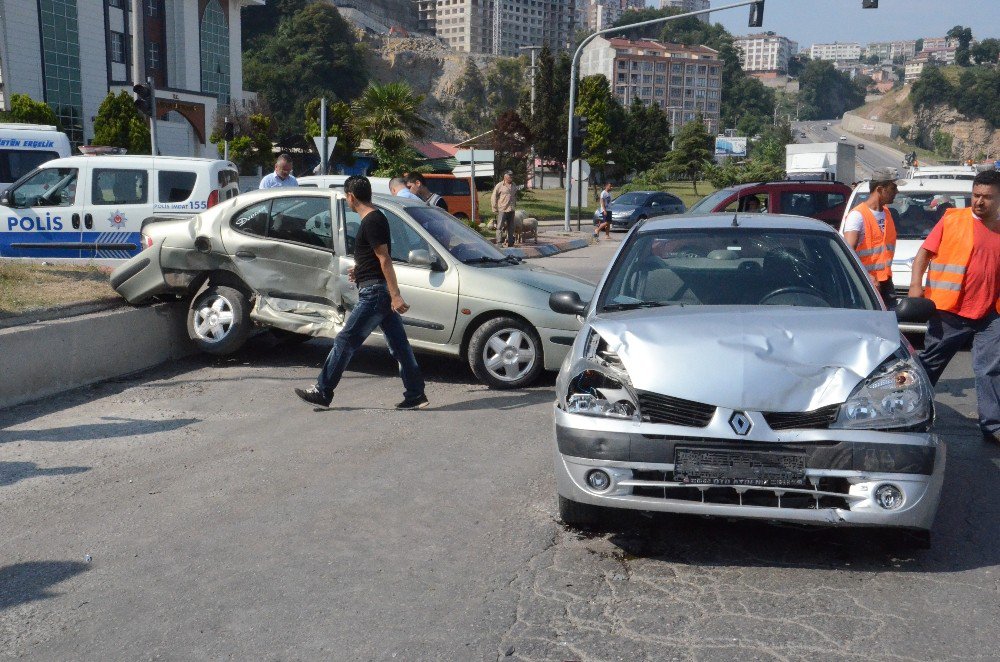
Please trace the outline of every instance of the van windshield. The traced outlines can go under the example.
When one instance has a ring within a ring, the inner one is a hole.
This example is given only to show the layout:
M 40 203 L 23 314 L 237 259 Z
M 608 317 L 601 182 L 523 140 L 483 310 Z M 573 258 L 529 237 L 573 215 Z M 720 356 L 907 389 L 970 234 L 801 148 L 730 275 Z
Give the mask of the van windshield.
M 0 150 L 0 182 L 15 182 L 42 164 L 60 157 L 56 152 L 32 150 Z
M 929 187 L 923 187 L 918 191 L 907 192 L 899 191 L 890 207 L 895 212 L 894 219 L 896 223 L 897 237 L 901 239 L 925 239 L 948 208 L 962 208 L 971 206 L 971 192 L 946 192 Z M 867 200 L 870 194 L 866 191 L 858 191 L 854 201 L 855 206 Z

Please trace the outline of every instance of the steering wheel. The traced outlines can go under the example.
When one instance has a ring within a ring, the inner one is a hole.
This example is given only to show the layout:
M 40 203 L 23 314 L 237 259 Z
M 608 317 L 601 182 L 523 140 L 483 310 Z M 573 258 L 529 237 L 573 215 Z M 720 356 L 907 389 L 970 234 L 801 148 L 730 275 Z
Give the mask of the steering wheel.
M 797 286 L 787 286 L 776 289 L 765 295 L 758 301 L 758 305 L 800 305 L 820 307 L 830 307 L 830 303 L 824 298 L 820 292 L 812 288 Z M 798 304 L 783 302 L 774 302 L 770 300 L 782 297 L 791 297 L 793 298 L 797 295 L 814 301 Z

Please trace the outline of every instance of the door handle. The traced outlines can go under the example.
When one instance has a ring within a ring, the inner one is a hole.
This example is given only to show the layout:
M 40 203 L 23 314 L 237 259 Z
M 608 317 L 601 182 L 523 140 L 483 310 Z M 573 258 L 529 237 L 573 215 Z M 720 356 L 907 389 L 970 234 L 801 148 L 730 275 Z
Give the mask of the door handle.
M 80 229 L 80 217 L 78 213 L 73 213 L 71 217 L 71 221 L 73 229 Z
M 93 219 L 91 213 L 86 213 L 84 216 L 84 224 L 87 229 L 93 229 Z
M 237 251 L 235 255 L 239 258 L 251 260 L 256 258 L 256 254 L 252 252 L 246 251 L 240 250 L 242 251 Z

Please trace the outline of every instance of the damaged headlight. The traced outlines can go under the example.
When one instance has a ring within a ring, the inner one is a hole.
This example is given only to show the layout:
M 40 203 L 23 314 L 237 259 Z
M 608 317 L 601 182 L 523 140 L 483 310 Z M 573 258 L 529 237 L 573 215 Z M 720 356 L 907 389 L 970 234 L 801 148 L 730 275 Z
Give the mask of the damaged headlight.
M 633 420 L 639 420 L 637 400 L 633 391 L 626 371 L 618 356 L 608 348 L 607 342 L 598 334 L 592 331 L 587 343 L 587 347 L 584 356 L 586 367 L 570 380 L 566 400 L 566 411 L 570 413 Z
M 927 376 L 908 351 L 902 349 L 881 364 L 867 379 L 857 386 L 846 402 L 842 405 L 834 427 L 850 429 L 889 429 L 908 428 L 929 423 L 933 412 L 933 392 Z

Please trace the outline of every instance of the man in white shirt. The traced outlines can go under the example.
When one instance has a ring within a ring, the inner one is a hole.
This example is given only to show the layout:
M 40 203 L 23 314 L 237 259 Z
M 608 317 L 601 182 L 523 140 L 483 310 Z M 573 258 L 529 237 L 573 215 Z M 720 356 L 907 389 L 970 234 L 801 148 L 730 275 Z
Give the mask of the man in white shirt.
M 259 188 L 265 189 L 290 186 L 293 187 L 298 186 L 296 178 L 291 174 L 292 170 L 291 158 L 286 154 L 280 154 L 276 161 L 274 172 L 267 175 L 261 180 Z

